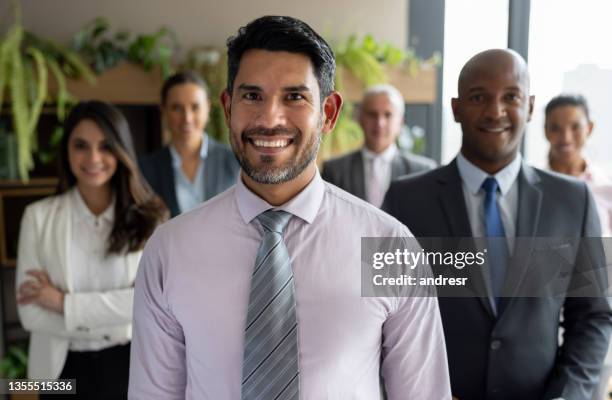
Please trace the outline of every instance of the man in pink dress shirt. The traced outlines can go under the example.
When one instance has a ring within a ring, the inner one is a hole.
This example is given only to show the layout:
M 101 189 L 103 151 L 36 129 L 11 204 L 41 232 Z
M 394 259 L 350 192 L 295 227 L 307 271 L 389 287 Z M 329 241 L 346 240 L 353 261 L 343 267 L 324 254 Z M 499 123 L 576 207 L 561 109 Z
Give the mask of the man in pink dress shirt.
M 232 147 L 243 169 L 237 184 L 194 210 L 175 218 L 158 229 L 147 245 L 141 263 L 135 290 L 134 328 L 131 359 L 129 398 L 134 399 L 381 399 L 381 376 L 388 400 L 407 399 L 450 400 L 450 387 L 442 326 L 436 297 L 361 297 L 361 237 L 411 237 L 406 227 L 372 206 L 322 180 L 315 163 L 321 136 L 332 131 L 342 104 L 342 96 L 333 90 L 335 66 L 333 53 L 326 42 L 304 22 L 288 17 L 262 17 L 241 28 L 228 42 L 228 86 L 221 96 Z M 277 260 L 290 267 L 289 286 L 281 287 L 279 297 L 288 291 L 293 298 L 280 316 L 267 308 L 260 312 L 272 321 L 262 332 L 251 332 L 255 323 L 247 325 L 257 293 L 251 290 L 262 283 L 254 278 L 267 266 L 278 269 Z M 280 342 L 260 365 L 277 360 L 262 379 L 259 367 L 245 377 L 249 348 L 263 340 Z M 282 214 L 290 218 L 284 228 L 270 228 L 270 222 Z M 290 331 L 282 331 L 291 314 L 296 316 Z M 254 380 L 258 380 L 254 390 L 244 390 Z M 265 242 L 272 236 L 276 242 L 270 247 Z M 286 345 L 297 337 L 297 346 Z M 279 348 L 283 349 L 282 357 L 277 359 Z

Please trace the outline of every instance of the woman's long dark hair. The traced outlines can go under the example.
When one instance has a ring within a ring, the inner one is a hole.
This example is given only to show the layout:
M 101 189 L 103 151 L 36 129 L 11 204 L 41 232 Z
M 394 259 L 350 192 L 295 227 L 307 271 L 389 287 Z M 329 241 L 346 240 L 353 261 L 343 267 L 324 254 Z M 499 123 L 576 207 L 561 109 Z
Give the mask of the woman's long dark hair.
M 73 108 L 64 123 L 64 135 L 60 144 L 59 157 L 59 178 L 58 193 L 63 193 L 76 184 L 77 180 L 70 167 L 68 157 L 68 147 L 69 139 L 75 127 L 83 120 L 93 121 L 103 132 L 112 152 L 117 159 L 117 169 L 111 180 L 111 188 L 115 196 L 115 215 L 114 224 L 108 241 L 107 254 L 129 252 L 142 249 L 157 225 L 168 217 L 168 211 L 161 199 L 155 195 L 140 173 L 137 163 L 128 122 L 120 111 L 112 105 L 99 101 L 88 101 L 80 103 Z

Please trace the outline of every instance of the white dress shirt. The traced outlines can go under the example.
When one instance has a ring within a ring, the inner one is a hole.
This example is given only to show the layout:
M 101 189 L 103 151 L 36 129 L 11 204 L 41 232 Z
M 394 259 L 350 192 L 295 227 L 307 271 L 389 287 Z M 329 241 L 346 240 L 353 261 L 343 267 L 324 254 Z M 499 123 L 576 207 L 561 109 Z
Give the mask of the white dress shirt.
M 78 295 L 81 293 L 106 292 L 117 288 L 118 282 L 123 281 L 128 273 L 122 256 L 116 254 L 106 255 L 108 240 L 113 227 L 115 211 L 115 198 L 104 212 L 97 216 L 90 211 L 77 189 L 73 189 L 69 194 L 73 207 L 72 222 L 72 244 L 68 255 L 70 265 L 74 266 L 71 273 L 73 293 L 66 293 L 64 301 L 64 315 L 67 326 L 78 325 L 79 314 L 86 312 L 85 304 L 77 304 L 86 300 Z M 70 342 L 70 351 L 94 351 L 129 342 L 128 338 L 95 340 L 72 338 Z M 83 325 L 82 329 L 87 329 Z
M 190 212 L 179 216 L 161 226 L 147 243 L 138 273 L 134 298 L 134 332 L 131 353 L 129 398 L 133 400 L 240 399 L 245 325 L 252 274 L 263 231 L 255 217 L 272 207 L 294 214 L 283 234 L 293 270 L 298 328 L 300 398 L 304 400 L 339 399 L 380 399 L 380 375 L 384 378 L 388 400 L 420 399 L 451 400 L 444 336 L 436 297 L 363 297 L 361 293 L 361 237 L 411 237 L 409 230 L 387 214 L 322 180 L 317 171 L 313 180 L 294 198 L 282 206 L 273 207 L 248 189 L 240 179 L 236 185 Z
M 486 178 L 491 176 L 466 159 L 460 152 L 456 157 L 458 170 L 463 183 L 462 187 L 473 237 L 485 237 L 485 225 L 484 204 L 485 192 L 482 185 Z M 516 226 L 518 214 L 518 176 L 520 172 L 522 159 L 519 152 L 513 161 L 493 176 L 497 181 L 499 188 L 497 195 L 497 201 L 500 212 L 505 234 L 508 242 L 508 249 L 511 255 L 514 248 L 514 240 L 516 233 Z
M 375 153 L 366 148 L 362 148 L 362 153 L 364 161 L 364 175 L 366 186 L 365 188 L 366 200 L 375 206 L 380 208 L 391 181 L 392 171 L 392 162 L 394 158 L 398 153 L 398 149 L 394 142 L 389 147 L 380 153 Z

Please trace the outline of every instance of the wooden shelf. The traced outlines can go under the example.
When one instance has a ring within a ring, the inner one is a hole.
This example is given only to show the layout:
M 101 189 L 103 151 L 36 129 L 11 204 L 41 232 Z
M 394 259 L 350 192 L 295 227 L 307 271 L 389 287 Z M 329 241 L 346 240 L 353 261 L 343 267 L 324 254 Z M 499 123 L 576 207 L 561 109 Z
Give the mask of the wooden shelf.
M 436 101 L 437 85 L 437 76 L 435 67 L 426 67 L 418 71 L 415 75 L 411 75 L 407 69 L 400 67 L 386 67 L 386 73 L 389 78 L 389 83 L 397 88 L 403 96 L 406 104 L 431 104 Z M 346 69 L 342 69 L 342 88 L 341 92 L 346 101 L 361 102 L 365 88 L 363 84 L 356 78 L 352 72 Z
M 80 100 L 100 100 L 116 104 L 135 104 L 139 105 L 152 104 L 158 104 L 160 100 L 160 92 L 163 82 L 162 75 L 159 68 L 155 69 L 150 72 L 144 71 L 142 67 L 128 62 L 124 62 L 113 68 L 108 70 L 97 76 L 96 84 L 92 85 L 85 81 L 81 80 L 68 80 L 67 85 L 68 91 Z M 53 97 L 57 91 L 57 83 L 50 75 L 49 86 L 49 90 Z
M 0 190 L 5 189 L 30 188 L 44 187 L 47 188 L 51 186 L 57 186 L 58 182 L 58 179 L 54 177 L 40 177 L 38 178 L 31 178 L 28 182 L 24 182 L 20 180 L 12 180 L 0 179 Z
M 129 63 L 123 63 L 98 75 L 96 85 L 91 85 L 81 80 L 69 80 L 67 85 L 70 92 L 80 100 L 96 99 L 116 104 L 158 104 L 160 100 L 160 91 L 163 84 L 162 74 L 159 69 L 147 72 L 137 65 Z M 386 67 L 386 72 L 392 85 L 398 88 L 407 104 L 430 104 L 436 102 L 437 76 L 435 67 L 428 66 L 419 70 L 412 76 L 406 68 L 400 67 Z M 361 100 L 365 87 L 348 69 L 342 69 L 342 94 L 346 100 L 357 102 Z M 50 79 L 49 88 L 51 94 L 55 94 L 58 86 L 54 80 Z
M 23 211 L 27 204 L 55 193 L 58 181 L 58 178 L 34 178 L 25 183 L 20 181 L 10 180 L 0 180 L 0 265 L 7 267 L 16 267 L 16 247 L 21 218 Z

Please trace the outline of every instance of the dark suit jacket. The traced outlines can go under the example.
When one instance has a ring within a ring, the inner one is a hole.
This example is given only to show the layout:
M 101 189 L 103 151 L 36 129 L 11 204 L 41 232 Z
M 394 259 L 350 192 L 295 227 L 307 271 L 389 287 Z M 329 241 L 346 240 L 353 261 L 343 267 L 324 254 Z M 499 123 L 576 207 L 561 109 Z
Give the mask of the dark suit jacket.
M 205 192 L 205 201 L 228 188 L 235 183 L 238 176 L 239 166 L 231 149 L 224 145 L 208 137 L 208 152 L 204 161 L 203 176 Z M 139 162 L 142 173 L 154 191 L 163 199 L 170 211 L 172 218 L 180 213 L 175 190 L 175 182 L 172 164 L 172 156 L 167 146 L 154 153 L 143 157 Z
M 363 156 L 361 150 L 357 150 L 340 157 L 326 161 L 323 166 L 321 175 L 323 179 L 364 200 L 366 197 Z M 398 150 L 398 153 L 392 162 L 392 169 L 391 180 L 395 179 L 401 176 L 415 173 L 430 170 L 436 167 L 435 161 L 425 157 L 412 154 L 401 154 Z
M 585 298 L 560 296 L 554 297 L 509 298 L 497 317 L 493 313 L 488 298 L 438 298 L 445 334 L 453 395 L 462 400 L 547 400 L 559 397 L 569 400 L 588 400 L 598 378 L 601 364 L 607 351 L 612 322 L 610 307 L 605 297 Z M 519 177 L 519 201 L 516 237 L 560 237 L 575 238 L 600 236 L 600 229 L 594 201 L 585 184 L 573 179 L 535 169 L 523 164 Z M 456 163 L 413 177 L 395 181 L 387 192 L 383 209 L 407 225 L 416 237 L 471 237 L 472 233 L 466 209 L 461 180 Z M 529 256 L 520 262 L 508 264 L 519 276 L 538 267 L 534 260 L 538 257 Z M 564 345 L 558 346 L 559 318 L 562 313 L 564 318 Z M 606 285 L 605 271 L 600 269 L 597 275 L 601 285 Z M 533 255 L 533 249 L 522 248 L 522 254 Z M 570 263 L 570 268 L 578 268 Z

